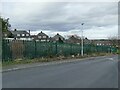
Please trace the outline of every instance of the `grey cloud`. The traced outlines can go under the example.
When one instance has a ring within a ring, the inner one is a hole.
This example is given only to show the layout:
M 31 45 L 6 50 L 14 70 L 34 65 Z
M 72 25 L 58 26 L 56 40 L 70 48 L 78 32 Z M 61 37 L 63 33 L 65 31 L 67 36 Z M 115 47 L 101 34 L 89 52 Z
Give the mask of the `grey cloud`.
M 19 17 L 14 16 L 14 17 L 9 13 L 11 17 L 10 16 L 11 23 L 14 29 L 15 28 L 21 28 L 33 30 L 41 30 L 39 29 L 54 31 L 60 31 L 65 32 L 76 29 L 80 29 L 81 28 L 80 24 L 83 22 L 85 23 L 84 28 L 85 29 L 91 29 L 94 27 L 96 27 L 96 29 L 100 27 L 107 28 L 105 27 L 117 25 L 117 3 L 81 3 L 63 2 L 62 3 L 54 2 L 55 3 L 50 2 L 49 4 L 49 2 L 46 4 L 33 3 L 34 7 L 32 8 L 32 12 L 31 12 L 27 14 L 27 13 L 29 9 L 25 11 L 23 10 L 25 13 L 21 14 L 21 16 Z M 23 8 L 21 3 L 21 6 L 16 6 L 16 8 Z M 17 13 L 17 11 L 12 10 L 12 12 Z M 24 4 L 23 2 L 23 6 L 25 6 Z

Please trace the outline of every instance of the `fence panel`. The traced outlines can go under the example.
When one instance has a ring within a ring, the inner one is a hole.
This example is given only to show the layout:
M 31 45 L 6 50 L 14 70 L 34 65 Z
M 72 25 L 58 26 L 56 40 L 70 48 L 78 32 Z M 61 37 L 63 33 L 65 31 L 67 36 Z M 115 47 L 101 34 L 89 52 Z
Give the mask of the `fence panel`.
M 43 42 L 38 42 L 40 41 L 36 42 L 36 53 L 37 57 L 44 57 L 48 55 L 50 51 L 49 52 L 50 48 L 50 47 L 49 43 Z
M 26 59 L 32 58 L 47 57 L 47 56 L 49 57 L 62 55 L 66 56 L 73 55 L 81 54 L 81 45 L 79 44 L 62 43 L 55 42 L 57 43 L 52 42 L 48 42 L 32 41 L 26 41 L 14 40 L 16 41 L 3 40 L 2 45 L 2 58 L 4 61 L 9 60 L 11 60 L 21 58 L 28 58 Z M 84 44 L 84 54 L 98 53 L 104 52 L 109 53 L 113 52 L 113 53 L 117 52 L 117 48 L 108 46 L 97 46 L 96 44 L 96 46 L 92 44 Z
M 11 43 L 12 57 L 14 59 L 23 58 L 24 47 L 23 42 L 24 41 L 16 40 L 14 41 L 11 42 Z
M 24 49 L 25 47 L 23 54 L 25 58 L 35 58 L 36 54 L 35 42 L 33 41 L 23 41 L 24 45 Z
M 10 42 L 9 40 L 3 40 L 2 43 L 2 60 L 5 61 L 12 60 L 12 53 L 11 49 Z

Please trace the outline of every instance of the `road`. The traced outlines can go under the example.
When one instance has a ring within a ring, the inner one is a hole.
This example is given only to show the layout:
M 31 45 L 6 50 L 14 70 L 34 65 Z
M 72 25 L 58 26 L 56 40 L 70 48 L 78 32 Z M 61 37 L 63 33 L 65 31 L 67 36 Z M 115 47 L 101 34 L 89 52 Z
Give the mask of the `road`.
M 3 73 L 3 88 L 117 88 L 118 86 L 118 66 L 117 62 L 118 58 L 117 56 L 108 56 L 106 57 L 98 57 L 96 58 L 79 61 L 70 62 L 66 63 L 48 65 L 44 66 L 29 68 L 14 71 L 4 72 Z

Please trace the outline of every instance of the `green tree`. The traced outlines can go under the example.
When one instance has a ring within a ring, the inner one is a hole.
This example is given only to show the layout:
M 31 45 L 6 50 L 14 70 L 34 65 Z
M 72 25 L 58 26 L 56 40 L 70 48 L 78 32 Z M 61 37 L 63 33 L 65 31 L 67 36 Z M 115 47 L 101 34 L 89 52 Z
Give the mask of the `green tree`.
M 6 33 L 8 38 L 13 38 L 14 37 L 10 31 L 9 32 L 9 28 L 12 26 L 9 24 L 9 18 L 5 19 L 1 17 L 0 18 L 0 26 L 2 30 L 2 37 L 4 37 L 4 33 L 5 35 Z
M 11 27 L 11 25 L 9 23 L 9 18 L 5 19 L 4 20 L 1 16 L 0 18 L 0 21 L 2 25 L 1 24 L 2 28 L 2 32 L 4 32 L 9 31 L 9 27 Z

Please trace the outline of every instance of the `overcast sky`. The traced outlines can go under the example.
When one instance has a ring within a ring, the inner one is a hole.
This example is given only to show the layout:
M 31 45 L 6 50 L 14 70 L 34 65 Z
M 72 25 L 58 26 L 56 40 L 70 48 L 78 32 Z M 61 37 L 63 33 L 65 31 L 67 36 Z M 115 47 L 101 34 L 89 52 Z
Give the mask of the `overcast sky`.
M 118 31 L 118 3 L 116 2 L 98 2 L 100 3 L 94 2 L 70 2 L 32 2 L 20 2 L 3 2 L 2 5 L 2 16 L 6 18 L 10 18 L 10 24 L 13 26 L 10 28 L 15 29 L 13 28 L 24 30 L 31 30 L 32 35 L 33 34 L 36 34 L 40 32 L 41 30 L 50 36 L 54 36 L 56 33 L 60 33 L 63 36 L 73 35 L 75 34 L 79 36 L 81 36 L 81 30 L 85 31 L 84 32 L 84 36 L 88 38 L 89 39 L 102 39 L 107 38 L 111 36 L 117 35 Z M 82 27 L 81 23 L 85 23 Z

